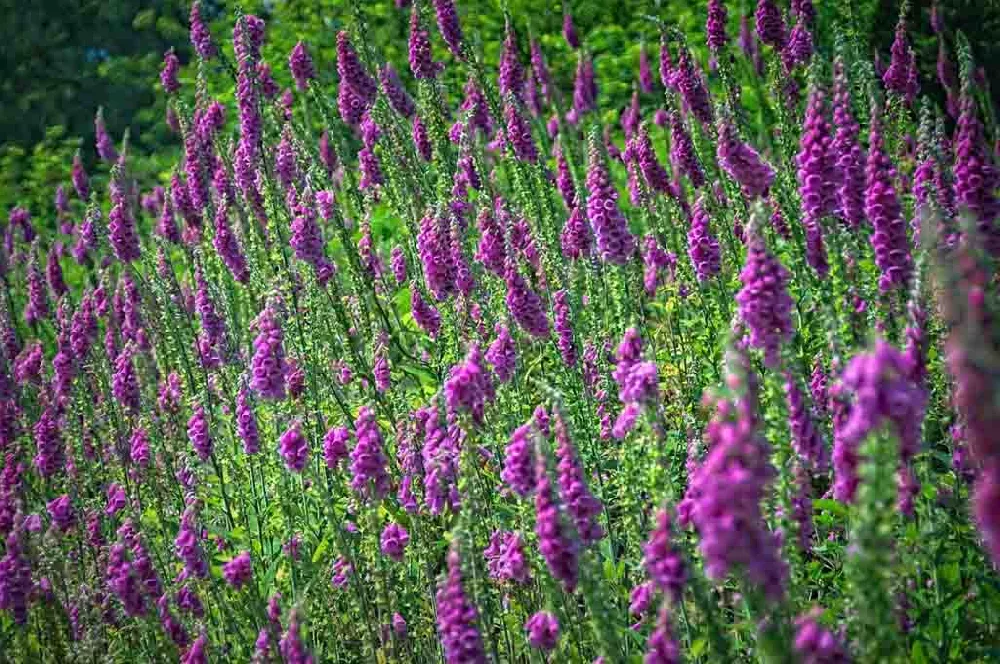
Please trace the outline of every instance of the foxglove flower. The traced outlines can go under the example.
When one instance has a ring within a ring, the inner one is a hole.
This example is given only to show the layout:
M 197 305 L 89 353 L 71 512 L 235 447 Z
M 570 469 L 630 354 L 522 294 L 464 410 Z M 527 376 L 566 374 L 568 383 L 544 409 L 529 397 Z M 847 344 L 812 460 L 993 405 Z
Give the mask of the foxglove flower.
M 568 45 L 573 49 L 580 49 L 580 40 L 575 27 L 571 14 L 566 10 L 563 17 L 563 35 Z
M 501 478 L 516 494 L 523 498 L 531 494 L 536 486 L 534 449 L 531 434 L 531 426 L 529 422 L 515 429 L 505 450 L 505 458 Z
M 510 582 L 524 585 L 529 582 L 529 567 L 524 552 L 524 546 L 521 537 L 518 533 L 498 530 L 492 534 L 489 545 L 484 552 L 490 577 L 498 582 Z
M 496 398 L 491 374 L 484 364 L 484 358 L 477 343 L 473 343 L 463 361 L 453 366 L 444 384 L 445 402 L 450 413 L 469 412 L 477 425 L 482 423 L 484 405 Z
M 504 105 L 505 134 L 515 157 L 519 160 L 533 164 L 538 161 L 538 151 L 531 134 L 531 128 L 528 121 L 521 112 L 513 98 L 508 98 Z
M 222 569 L 223 577 L 229 585 L 238 590 L 252 579 L 252 565 L 251 556 L 249 551 L 244 551 L 223 565 Z
M 763 43 L 771 46 L 779 51 L 785 47 L 787 41 L 786 26 L 782 17 L 781 11 L 776 5 L 774 0 L 758 0 L 755 16 L 757 34 Z
M 847 415 L 835 429 L 837 445 L 844 449 L 835 451 L 835 473 L 840 474 L 842 470 L 836 466 L 837 458 L 845 455 L 847 450 L 857 450 L 867 436 L 875 432 L 885 423 L 890 423 L 898 439 L 901 469 L 905 471 L 913 457 L 919 452 L 922 426 L 927 398 L 925 392 L 911 380 L 908 363 L 905 355 L 884 341 L 879 340 L 872 352 L 857 354 L 844 370 L 841 382 L 837 387 L 838 396 L 842 398 L 853 397 L 853 402 Z M 853 483 L 849 477 L 838 477 L 833 490 L 838 500 L 853 501 L 853 491 L 849 490 Z M 845 467 L 843 472 L 850 472 L 850 467 Z
M 643 664 L 678 664 L 682 661 L 680 653 L 680 645 L 674 637 L 671 629 L 668 611 L 664 608 L 660 612 L 656 626 L 647 641 L 647 649 L 643 659 Z
M 415 4 L 411 12 L 409 42 L 408 46 L 410 67 L 415 79 L 432 79 L 436 77 L 440 69 L 439 64 L 433 61 L 429 36 L 428 32 L 422 27 L 418 8 Z
M 728 42 L 728 37 L 726 32 L 727 14 L 726 8 L 724 0 L 709 0 L 707 8 L 707 20 L 706 25 L 707 43 L 710 50 L 715 53 L 719 53 Z
M 345 427 L 333 427 L 325 434 L 323 447 L 324 453 L 324 460 L 328 469 L 335 471 L 342 461 L 348 457 L 348 450 L 347 445 L 351 435 L 349 430 Z
M 355 429 L 357 442 L 350 456 L 351 487 L 360 498 L 367 502 L 381 500 L 389 491 L 389 478 L 386 468 L 388 461 L 383 451 L 384 443 L 372 410 L 365 405 L 360 411 L 355 422 Z
M 88 200 L 90 191 L 89 182 L 89 178 L 82 162 L 79 152 L 74 155 L 73 161 L 71 177 L 74 188 L 80 200 L 85 202 Z
M 200 460 L 204 462 L 208 460 L 212 454 L 213 450 L 213 443 L 207 418 L 204 408 L 199 405 L 195 409 L 188 422 L 187 434 L 192 446 Z
M 874 230 L 870 240 L 875 253 L 875 262 L 880 270 L 879 289 L 884 292 L 899 288 L 906 288 L 913 271 L 913 263 L 901 207 L 893 182 L 894 166 L 885 151 L 880 122 L 876 112 L 872 118 L 869 142 L 869 153 L 866 167 L 865 214 L 871 222 Z
M 695 188 L 701 188 L 705 182 L 705 176 L 700 162 L 694 148 L 691 138 L 683 124 L 680 114 L 672 110 L 669 114 L 669 120 L 671 131 L 670 146 L 670 156 L 672 164 L 688 177 Z
M 818 608 L 796 618 L 795 623 L 796 630 L 793 645 L 794 650 L 803 664 L 848 664 L 851 659 L 839 638 L 820 624 L 817 619 L 822 612 Z
M 454 0 L 433 0 L 438 26 L 442 37 L 449 49 L 456 58 L 463 59 L 462 48 L 462 33 L 455 5 Z
M 851 228 L 858 229 L 864 220 L 864 155 L 858 140 L 860 129 L 852 114 L 850 93 L 842 59 L 837 58 L 834 64 L 833 119 L 836 132 L 830 148 L 836 160 L 836 172 L 839 177 L 836 190 L 838 213 Z
M 478 618 L 478 611 L 466 594 L 463 583 L 460 558 L 457 549 L 452 548 L 447 555 L 447 576 L 436 593 L 437 615 L 437 624 L 446 664 L 484 664 L 488 662 L 481 636 L 476 625 Z
M 587 215 L 596 238 L 597 247 L 604 261 L 620 265 L 626 264 L 634 255 L 636 248 L 636 240 L 629 230 L 627 222 L 617 204 L 618 194 L 612 183 L 608 169 L 598 145 L 596 135 L 591 134 L 589 143 L 587 185 L 588 192 L 587 205 Z
M 33 461 L 36 469 L 41 477 L 47 478 L 63 471 L 66 464 L 66 453 L 57 414 L 53 406 L 48 406 L 42 413 L 33 428 L 33 435 L 36 447 L 36 454 Z
M 695 204 L 692 223 L 687 236 L 689 256 L 694 267 L 696 276 L 699 282 L 705 282 L 718 274 L 721 268 L 721 252 L 718 241 L 711 231 L 708 214 L 702 197 Z
M 686 107 L 703 125 L 711 125 L 713 121 L 712 105 L 709 92 L 702 73 L 694 61 L 687 47 L 681 46 L 679 52 L 677 65 L 673 72 L 673 87 L 678 89 Z
M 648 576 L 658 589 L 670 597 L 671 601 L 676 603 L 681 601 L 687 578 L 686 566 L 682 556 L 672 543 L 672 522 L 670 510 L 663 508 L 656 513 L 656 524 L 643 548 L 644 556 L 643 562 Z
M 380 548 L 383 554 L 398 562 L 403 561 L 403 556 L 410 539 L 409 533 L 401 525 L 394 523 L 390 523 L 383 529 L 380 539 Z
M 293 250 L 295 257 L 313 266 L 317 282 L 324 287 L 336 272 L 336 266 L 326 257 L 322 233 L 316 221 L 316 212 L 313 197 L 308 191 L 292 208 L 295 215 L 291 224 L 291 232 L 289 243 Z
M 536 511 L 535 529 L 539 542 L 540 552 L 554 578 L 563 584 L 566 591 L 570 593 L 575 591 L 579 578 L 579 547 L 577 541 L 566 533 L 548 474 L 545 454 L 538 454 L 536 461 L 535 507 Z
M 541 611 L 534 614 L 526 621 L 524 628 L 528 635 L 528 641 L 531 647 L 545 651 L 550 651 L 555 649 L 558 643 L 560 628 L 557 618 L 549 612 Z
M 109 196 L 112 205 L 108 218 L 108 237 L 117 258 L 124 263 L 129 263 L 138 259 L 141 254 L 135 219 L 133 215 L 131 203 L 128 198 L 124 159 L 120 159 L 113 170 L 111 182 L 109 186 Z
M 513 377 L 516 367 L 516 347 L 507 327 L 498 323 L 495 329 L 497 336 L 487 349 L 485 356 L 486 360 L 492 365 L 494 373 L 501 383 L 509 381 Z
M 304 469 L 309 457 L 309 449 L 308 442 L 301 430 L 301 425 L 297 422 L 289 427 L 282 435 L 279 440 L 279 451 L 285 462 L 287 468 L 292 472 L 301 473 Z
M 456 291 L 456 268 L 450 248 L 451 242 L 449 217 L 445 214 L 429 214 L 422 219 L 417 239 L 417 247 L 423 268 L 427 287 L 438 301 L 443 301 Z
M 772 368 L 777 366 L 781 344 L 789 342 L 794 332 L 791 313 L 794 304 L 788 292 L 789 273 L 784 267 L 767 249 L 762 238 L 755 236 L 750 239 L 746 262 L 739 276 L 743 287 L 736 296 L 741 318 L 746 323 L 750 336 L 750 344 L 764 352 L 765 365 Z
M 540 296 L 529 287 L 511 260 L 508 264 L 505 281 L 507 288 L 505 299 L 508 310 L 513 318 L 524 331 L 536 338 L 547 338 L 550 334 L 550 327 L 546 311 Z
M 790 71 L 797 66 L 806 64 L 812 56 L 814 50 L 812 34 L 806 24 L 804 19 L 800 17 L 790 33 L 788 41 L 782 53 L 782 58 L 786 69 Z
M 737 567 L 751 584 L 761 589 L 768 598 L 775 600 L 782 596 L 788 573 L 787 564 L 780 558 L 779 536 L 769 530 L 762 513 L 761 504 L 776 473 L 770 462 L 770 450 L 766 440 L 758 433 L 752 395 L 743 396 L 736 409 L 730 402 L 719 400 L 716 416 L 706 430 L 709 453 L 691 479 L 686 499 L 690 498 L 690 518 L 700 535 L 699 549 L 705 561 L 705 571 L 710 578 L 720 580 Z
M 377 88 L 375 82 L 364 68 L 351 43 L 348 34 L 344 31 L 340 31 L 337 36 L 337 68 L 340 81 L 338 91 L 338 109 L 343 120 L 350 125 L 357 125 L 366 111 L 370 108 L 375 99 Z
M 308 89 L 309 81 L 315 78 L 315 72 L 312 59 L 306 46 L 302 41 L 298 41 L 290 54 L 288 64 L 298 92 L 304 92 Z
M 200 0 L 195 0 L 192 4 L 189 15 L 190 37 L 190 41 L 196 52 L 202 59 L 209 60 L 213 58 L 217 55 L 218 51 L 216 46 L 212 41 L 211 33 L 201 17 L 200 7 L 201 3 Z
M 436 338 L 440 330 L 441 322 L 441 317 L 439 312 L 430 304 L 425 301 L 419 289 L 415 288 L 411 291 L 411 313 L 418 326 L 432 338 Z
M 175 53 L 173 47 L 164 54 L 163 66 L 161 70 L 160 77 L 161 84 L 165 92 L 169 95 L 176 93 L 181 88 L 177 77 L 180 63 Z
M 414 102 L 403 86 L 396 71 L 391 64 L 387 63 L 379 70 L 379 80 L 388 100 L 390 105 L 396 112 L 405 117 L 410 118 L 414 115 L 416 110 Z
M 824 473 L 829 463 L 828 452 L 825 446 L 822 435 L 816 425 L 812 412 L 807 407 L 805 396 L 794 376 L 789 372 L 785 372 L 784 388 L 789 416 L 789 427 L 791 434 L 791 444 L 799 458 L 812 470 Z
M 597 520 L 604 507 L 590 491 L 586 483 L 583 467 L 570 438 L 564 417 L 556 410 L 555 417 L 556 457 L 558 461 L 558 480 L 561 500 L 567 512 L 573 519 L 580 542 L 585 546 L 592 544 L 603 538 L 605 533 Z
M 965 89 L 960 102 L 960 111 L 955 139 L 955 159 L 954 170 L 955 196 L 957 203 L 974 215 L 978 223 L 978 230 L 987 249 L 994 256 L 1000 256 L 1000 231 L 995 227 L 997 218 L 1000 214 L 1000 204 L 996 192 L 1000 179 L 1000 175 L 990 156 L 983 135 L 982 125 L 976 114 L 976 102 L 970 91 Z
M 115 147 L 113 140 L 109 134 L 106 127 L 102 108 L 98 108 L 95 118 L 95 132 L 96 150 L 99 156 L 103 161 L 111 163 L 118 161 L 119 155 Z
M 746 195 L 750 198 L 765 195 L 774 182 L 775 172 L 751 146 L 741 140 L 732 120 L 725 118 L 720 121 L 718 129 L 719 133 L 718 140 L 717 157 L 724 170 L 741 185 Z

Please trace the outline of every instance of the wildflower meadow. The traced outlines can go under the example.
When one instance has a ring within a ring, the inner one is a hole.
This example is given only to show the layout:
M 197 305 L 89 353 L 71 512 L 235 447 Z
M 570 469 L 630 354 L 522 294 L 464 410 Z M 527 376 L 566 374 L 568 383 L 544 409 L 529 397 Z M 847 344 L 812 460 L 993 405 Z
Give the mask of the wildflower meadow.
M 974 44 L 934 3 L 894 3 L 895 36 L 871 53 L 854 0 L 652 1 L 632 18 L 643 34 L 615 33 L 638 55 L 623 69 L 575 19 L 589 2 L 537 2 L 537 15 L 496 6 L 503 34 L 485 33 L 463 0 L 352 0 L 318 33 L 275 55 L 266 12 L 195 0 L 187 19 L 191 48 L 167 50 L 155 86 L 170 140 L 157 156 L 109 120 L 113 99 L 95 111 L 95 140 L 83 143 L 41 205 L 31 196 L 4 211 L 0 311 L 0 662 L 104 662 L 310 662 L 895 663 L 1000 661 L 1000 175 L 994 98 Z M 925 76 L 912 34 L 934 39 L 936 77 Z M 674 22 L 668 4 L 684 4 L 697 21 Z

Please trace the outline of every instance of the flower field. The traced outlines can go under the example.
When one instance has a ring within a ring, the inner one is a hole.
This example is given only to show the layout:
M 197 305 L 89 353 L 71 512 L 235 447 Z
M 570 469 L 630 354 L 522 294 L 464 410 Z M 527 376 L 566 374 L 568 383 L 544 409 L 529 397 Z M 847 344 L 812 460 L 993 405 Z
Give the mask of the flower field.
M 1000 353 L 998 133 L 992 95 L 969 40 L 933 7 L 899 6 L 894 41 L 869 54 L 851 0 L 819 13 L 811 0 L 692 1 L 699 25 L 683 28 L 651 1 L 637 58 L 626 77 L 630 102 L 608 92 L 606 57 L 562 2 L 560 35 L 503 6 L 502 40 L 490 44 L 460 0 L 344 2 L 340 28 L 269 59 L 267 21 L 235 8 L 211 20 L 198 0 L 187 17 L 192 56 L 167 51 L 157 83 L 174 143 L 169 171 L 150 174 L 139 145 L 95 112 L 96 143 L 84 145 L 44 211 L 22 204 L 7 210 L 0 265 L 0 662 L 449 662 L 803 662 L 1000 662 Z M 926 23 L 938 44 L 937 81 L 922 80 L 911 32 Z M 398 16 L 401 43 L 383 44 L 369 24 Z

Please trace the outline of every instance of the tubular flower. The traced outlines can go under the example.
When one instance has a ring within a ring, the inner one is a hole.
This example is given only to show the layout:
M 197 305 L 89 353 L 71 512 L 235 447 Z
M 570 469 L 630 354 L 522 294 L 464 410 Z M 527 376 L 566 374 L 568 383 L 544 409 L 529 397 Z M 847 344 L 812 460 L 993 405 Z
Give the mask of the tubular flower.
M 481 425 L 485 404 L 495 398 L 492 376 L 484 364 L 484 359 L 478 344 L 473 342 L 463 362 L 453 366 L 444 384 L 445 401 L 449 412 L 469 412 L 476 423 Z
M 721 268 L 721 251 L 718 241 L 711 232 L 708 213 L 705 209 L 703 198 L 699 198 L 695 205 L 692 223 L 687 237 L 688 241 L 688 253 L 695 270 L 696 276 L 699 282 L 704 282 L 718 274 Z
M 384 443 L 372 410 L 367 407 L 362 407 L 355 422 L 355 429 L 357 442 L 350 456 L 351 487 L 365 502 L 378 501 L 387 495 L 389 488 L 389 478 L 386 468 L 388 461 L 383 450 Z
M 572 593 L 576 588 L 579 578 L 579 548 L 576 540 L 567 535 L 548 475 L 545 456 L 539 453 L 536 460 L 535 506 L 536 514 L 535 530 L 539 541 L 539 549 L 553 577 L 562 583 L 567 592 Z
M 309 448 L 307 439 L 302 433 L 300 424 L 296 422 L 289 427 L 282 435 L 279 440 L 279 452 L 284 459 L 287 468 L 292 472 L 301 473 L 304 469 L 309 457 Z
M 307 47 L 302 41 L 298 41 L 290 54 L 288 64 L 298 92 L 305 92 L 308 88 L 310 80 L 315 79 L 315 71 L 311 57 Z
M 550 334 L 550 327 L 547 315 L 541 297 L 529 287 L 515 266 L 513 261 L 509 261 L 505 279 L 507 288 L 505 300 L 508 309 L 511 315 L 521 328 L 530 335 L 537 338 L 547 338 Z
M 636 250 L 636 240 L 629 230 L 627 222 L 617 204 L 618 194 L 611 181 L 607 166 L 600 152 L 596 135 L 591 135 L 589 146 L 589 164 L 587 178 L 587 216 L 590 222 L 602 260 L 619 265 L 624 265 L 632 258 Z
M 263 400 L 282 400 L 286 397 L 285 378 L 288 368 L 283 345 L 283 333 L 274 304 L 267 304 L 255 322 L 258 334 L 253 343 L 254 353 L 251 362 L 251 387 Z
M 756 32 L 762 42 L 780 51 L 785 47 L 788 38 L 786 26 L 782 17 L 781 11 L 772 0 L 758 0 L 755 16 L 756 22 Z
M 466 594 L 463 583 L 460 558 L 457 549 L 452 548 L 447 555 L 447 575 L 436 594 L 438 629 L 446 663 L 451 664 L 484 664 L 488 661 L 480 633 L 477 628 L 478 611 Z
M 450 0 L 433 0 L 438 26 L 442 37 L 449 49 L 456 58 L 463 59 L 462 48 L 462 33 L 454 1 Z
M 707 428 L 708 454 L 691 479 L 686 499 L 690 498 L 690 517 L 701 537 L 699 548 L 705 560 L 706 574 L 713 579 L 721 579 L 738 567 L 750 583 L 760 588 L 769 599 L 776 600 L 782 596 L 788 573 L 787 564 L 780 558 L 779 536 L 769 530 L 761 511 L 761 504 L 776 473 L 770 462 L 769 444 L 756 430 L 756 419 L 750 395 L 744 396 L 736 408 L 729 402 L 721 400 L 716 404 L 717 415 Z
M 724 0 L 709 0 L 707 8 L 707 20 L 706 25 L 707 43 L 710 50 L 717 53 L 728 43 L 728 37 L 726 32 L 727 12 L 725 5 Z
M 754 236 L 750 241 L 745 264 L 740 274 L 743 287 L 736 296 L 740 314 L 750 332 L 750 344 L 764 352 L 765 364 L 771 368 L 777 366 L 781 344 L 789 342 L 794 332 L 791 313 L 794 304 L 787 288 L 791 276 L 784 267 L 767 249 L 762 238 Z
M 959 205 L 968 209 L 976 218 L 978 230 L 987 249 L 994 256 L 1000 256 L 1000 230 L 996 226 L 996 220 L 1000 212 L 1000 201 L 995 193 L 1000 182 L 1000 175 L 991 158 L 983 134 L 983 127 L 976 113 L 976 102 L 970 91 L 966 90 L 962 96 L 955 140 L 954 186 L 956 199 Z
M 656 587 L 676 603 L 681 601 L 687 578 L 686 565 L 681 554 L 672 543 L 672 521 L 670 509 L 659 509 L 656 515 L 656 524 L 643 548 L 644 557 L 643 562 L 647 574 Z
M 677 65 L 674 70 L 673 79 L 674 85 L 679 91 L 686 107 L 703 125 L 711 125 L 713 121 L 712 105 L 709 92 L 702 74 L 694 61 L 688 49 L 682 46 L 679 51 Z
M 590 491 L 586 483 L 584 470 L 571 441 L 566 423 L 561 413 L 557 410 L 555 414 L 555 435 L 557 443 L 556 452 L 560 498 L 568 513 L 573 519 L 580 542 L 585 546 L 592 544 L 603 538 L 605 533 L 597 520 L 603 508 L 602 504 Z
M 883 292 L 907 287 L 913 270 L 913 263 L 901 207 L 893 182 L 894 167 L 889 157 L 885 152 L 880 123 L 877 114 L 873 114 L 869 142 L 869 153 L 866 168 L 865 211 L 874 231 L 870 240 L 875 253 L 875 261 L 880 270 L 879 289 Z
M 433 62 L 429 34 L 421 25 L 418 8 L 415 4 L 411 12 L 408 54 L 410 67 L 415 79 L 432 79 L 436 77 L 440 69 L 440 64 Z
M 864 155 L 858 140 L 860 129 L 852 114 L 850 94 L 842 60 L 838 57 L 834 64 L 833 111 L 835 134 L 830 150 L 836 159 L 836 173 L 838 177 L 836 196 L 838 213 L 851 228 L 858 229 L 865 218 L 864 201 Z
M 719 124 L 717 156 L 724 170 L 741 185 L 746 195 L 751 198 L 765 195 L 773 183 L 775 176 L 773 168 L 761 159 L 760 155 L 751 147 L 739 138 L 736 128 L 730 119 L 722 119 Z

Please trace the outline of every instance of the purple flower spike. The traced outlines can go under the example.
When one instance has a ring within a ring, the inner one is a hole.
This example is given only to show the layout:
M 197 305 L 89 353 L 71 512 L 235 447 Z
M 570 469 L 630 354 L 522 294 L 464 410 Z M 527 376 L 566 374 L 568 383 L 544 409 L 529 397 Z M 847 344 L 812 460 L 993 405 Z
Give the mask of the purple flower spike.
M 695 205 L 692 223 L 687 237 L 688 241 L 688 253 L 695 270 L 696 277 L 699 282 L 705 282 L 718 274 L 721 268 L 721 251 L 718 241 L 711 231 L 708 212 L 705 208 L 704 199 L 700 197 Z
M 355 423 L 357 443 L 350 456 L 351 486 L 361 499 L 367 502 L 380 500 L 387 495 L 389 488 L 389 477 L 386 469 L 388 461 L 383 450 L 384 442 L 375 419 L 374 412 L 366 406 L 361 408 Z
M 304 469 L 309 457 L 309 449 L 308 442 L 303 434 L 299 423 L 293 423 L 282 435 L 279 440 L 279 451 L 285 461 L 286 466 L 291 472 L 301 473 Z
M 200 10 L 200 0 L 195 0 L 192 4 L 189 16 L 190 34 L 190 40 L 197 54 L 203 59 L 208 60 L 214 58 L 218 52 L 217 48 L 213 42 L 211 34 L 208 28 L 202 20 Z
M 466 594 L 463 584 L 460 556 L 456 548 L 452 548 L 447 557 L 447 576 L 436 594 L 437 608 L 437 624 L 446 664 L 484 664 L 488 661 L 482 639 L 477 627 L 478 611 Z
M 315 78 L 315 71 L 311 57 L 307 48 L 303 41 L 298 41 L 290 54 L 288 63 L 289 69 L 292 74 L 296 87 L 299 92 L 304 92 L 308 89 L 310 81 Z
M 415 79 L 432 79 L 436 77 L 440 69 L 439 65 L 433 61 L 429 35 L 427 31 L 422 27 L 418 8 L 415 4 L 411 12 L 408 54 L 410 67 Z
M 881 272 L 879 287 L 881 292 L 907 288 L 913 269 L 913 263 L 900 203 L 893 182 L 895 168 L 885 151 L 880 120 L 876 111 L 872 118 L 869 140 L 869 152 L 866 169 L 865 210 L 874 230 L 870 240 L 875 253 L 875 262 Z
M 643 659 L 643 664 L 678 664 L 682 661 L 680 651 L 680 645 L 673 635 L 667 609 L 663 608 L 660 612 L 655 628 L 647 640 L 647 649 Z
M 528 635 L 529 644 L 534 648 L 546 651 L 554 650 L 558 644 L 560 628 L 557 618 L 549 612 L 541 611 L 534 614 L 526 621 L 524 628 Z
M 535 497 L 536 519 L 535 528 L 541 554 L 554 578 L 562 583 L 567 592 L 571 593 L 575 591 L 579 578 L 579 547 L 577 541 L 568 535 L 562 522 L 562 517 L 549 479 L 545 455 L 539 454 L 536 460 L 536 480 Z
M 162 69 L 160 75 L 161 84 L 165 92 L 169 95 L 176 93 L 180 88 L 180 84 L 177 78 L 180 65 L 179 61 L 172 47 L 164 55 L 164 60 Z
M 380 539 L 380 547 L 383 554 L 399 563 L 403 560 L 404 552 L 409 542 L 410 538 L 409 534 L 405 528 L 395 523 L 390 523 L 383 529 Z
M 451 52 L 457 58 L 462 59 L 462 33 L 454 1 L 450 0 L 433 0 L 438 26 L 443 39 Z
M 818 620 L 823 610 L 817 608 L 796 618 L 795 623 L 796 630 L 793 645 L 795 651 L 803 664 L 849 664 L 851 659 L 839 638 L 820 624 Z
M 670 510 L 665 508 L 658 511 L 656 517 L 656 524 L 643 548 L 645 569 L 651 581 L 675 603 L 681 601 L 687 578 L 686 566 L 682 556 L 672 543 L 672 520 Z
M 251 387 L 263 400 L 282 400 L 286 397 L 285 378 L 288 368 L 283 345 L 283 332 L 274 305 L 269 303 L 257 318 L 256 325 L 258 335 L 254 341 L 254 352 L 251 362 Z
M 251 556 L 249 551 L 244 551 L 223 565 L 222 571 L 224 579 L 229 585 L 238 590 L 252 579 L 252 565 Z
M 756 20 L 756 31 L 762 43 L 772 46 L 777 50 L 784 49 L 788 38 L 786 27 L 780 10 L 772 0 L 758 0 L 755 16 Z
M 707 18 L 706 25 L 707 43 L 710 50 L 717 53 L 727 44 L 729 40 L 726 32 L 727 12 L 724 0 L 709 0 L 707 8 Z
M 791 314 L 794 303 L 787 289 L 790 278 L 788 271 L 767 249 L 762 238 L 755 236 L 751 238 L 745 265 L 739 275 L 743 287 L 736 296 L 740 314 L 750 333 L 750 344 L 764 352 L 765 365 L 771 368 L 777 367 L 781 345 L 791 339 L 794 332 Z
M 618 265 L 624 265 L 632 258 L 636 251 L 636 240 L 629 230 L 627 221 L 617 205 L 618 192 L 614 187 L 595 134 L 590 136 L 588 158 L 587 188 L 589 193 L 587 200 L 587 215 L 595 235 L 598 249 L 603 260 Z
M 733 122 L 728 119 L 722 119 L 719 124 L 717 156 L 724 170 L 741 185 L 746 195 L 751 198 L 765 195 L 773 183 L 775 176 L 773 168 L 761 159 L 760 155 L 750 146 L 741 140 Z
M 832 153 L 836 160 L 836 173 L 839 177 L 836 190 L 837 212 L 852 229 L 858 229 L 864 220 L 864 186 L 865 178 L 864 169 L 865 157 L 858 140 L 860 129 L 852 114 L 850 93 L 843 62 L 838 56 L 834 64 L 833 111 L 834 126 L 836 131 L 831 147 Z

